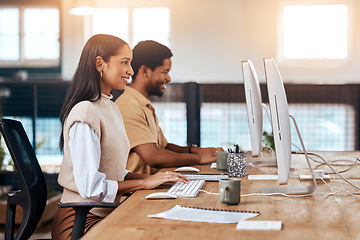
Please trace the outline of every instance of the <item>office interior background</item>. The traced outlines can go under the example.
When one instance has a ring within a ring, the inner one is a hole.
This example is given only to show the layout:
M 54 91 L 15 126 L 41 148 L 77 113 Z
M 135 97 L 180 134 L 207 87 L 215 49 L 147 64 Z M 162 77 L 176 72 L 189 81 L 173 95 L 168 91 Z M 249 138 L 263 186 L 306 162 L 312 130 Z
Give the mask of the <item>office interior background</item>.
M 360 57 L 360 2 L 355 0 L 180 0 L 110 0 L 84 1 L 95 8 L 91 15 L 73 15 L 68 11 L 78 2 L 75 0 L 0 0 L 0 101 L 1 113 L 4 117 L 18 119 L 22 122 L 33 145 L 40 163 L 45 171 L 57 172 L 63 158 L 58 147 L 60 129 L 59 114 L 69 81 L 75 71 L 82 48 L 87 39 L 94 34 L 106 33 L 118 36 L 128 42 L 132 48 L 141 40 L 156 40 L 168 46 L 173 52 L 171 76 L 172 82 L 162 98 L 152 98 L 163 131 L 169 142 L 184 145 L 196 143 L 206 147 L 230 146 L 238 143 L 243 150 L 251 150 L 249 131 L 241 66 L 241 61 L 250 59 L 254 63 L 261 85 L 263 102 L 268 103 L 263 63 L 263 57 L 273 57 L 277 63 L 284 82 L 289 104 L 289 110 L 296 118 L 307 150 L 334 150 L 338 151 L 359 150 L 359 145 Z M 292 124 L 292 139 L 294 151 L 300 144 Z M 264 131 L 271 133 L 271 125 L 264 111 Z M 5 161 L 10 160 L 8 155 Z

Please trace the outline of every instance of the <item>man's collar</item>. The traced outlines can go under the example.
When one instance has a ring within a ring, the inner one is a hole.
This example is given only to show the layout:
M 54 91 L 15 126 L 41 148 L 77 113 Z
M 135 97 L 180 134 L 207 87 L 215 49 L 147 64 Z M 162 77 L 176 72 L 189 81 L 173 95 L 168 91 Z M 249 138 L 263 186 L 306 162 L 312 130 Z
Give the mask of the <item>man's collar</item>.
M 145 106 L 149 104 L 151 105 L 151 103 L 149 99 L 148 99 L 142 94 L 137 90 L 134 88 L 130 86 L 126 86 L 125 88 L 125 92 L 126 92 L 136 98 L 141 105 Z

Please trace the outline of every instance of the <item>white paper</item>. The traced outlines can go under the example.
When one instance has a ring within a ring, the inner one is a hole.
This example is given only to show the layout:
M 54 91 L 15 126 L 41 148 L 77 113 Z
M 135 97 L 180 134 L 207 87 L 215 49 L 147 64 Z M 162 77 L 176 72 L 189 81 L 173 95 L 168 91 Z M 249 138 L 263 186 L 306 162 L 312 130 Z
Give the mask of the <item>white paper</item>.
M 280 221 L 242 221 L 238 223 L 236 229 L 239 230 L 281 230 L 282 224 L 282 222 Z
M 217 168 L 217 164 L 218 163 L 215 162 L 211 163 L 211 164 L 210 168 L 215 169 Z
M 259 215 L 259 213 L 247 212 L 237 212 L 209 210 L 191 208 L 187 207 L 182 207 L 178 205 L 169 210 L 164 212 L 152 215 L 148 215 L 148 217 L 160 218 L 176 220 L 190 221 L 201 222 L 224 223 L 237 223 Z
M 248 180 L 278 180 L 278 175 L 248 175 Z

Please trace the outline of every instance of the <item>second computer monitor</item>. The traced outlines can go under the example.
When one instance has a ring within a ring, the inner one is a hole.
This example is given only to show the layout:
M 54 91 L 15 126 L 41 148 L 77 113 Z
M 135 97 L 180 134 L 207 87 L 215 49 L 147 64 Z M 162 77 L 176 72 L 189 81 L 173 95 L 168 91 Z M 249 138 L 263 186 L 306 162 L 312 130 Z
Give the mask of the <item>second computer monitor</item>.
M 288 181 L 291 163 L 291 135 L 289 115 L 288 104 L 286 95 L 282 79 L 277 66 L 273 58 L 264 58 L 265 74 L 266 78 L 269 101 L 272 124 L 275 146 L 276 158 L 278 170 L 278 178 L 279 184 L 286 184 Z
M 258 79 L 257 74 L 253 65 L 251 61 L 247 60 L 248 61 L 242 61 L 242 67 L 244 84 L 246 101 L 247 110 L 251 143 L 252 151 L 252 156 L 259 156 L 261 149 L 261 144 L 263 132 L 263 123 L 262 104 L 262 100 L 260 88 Z

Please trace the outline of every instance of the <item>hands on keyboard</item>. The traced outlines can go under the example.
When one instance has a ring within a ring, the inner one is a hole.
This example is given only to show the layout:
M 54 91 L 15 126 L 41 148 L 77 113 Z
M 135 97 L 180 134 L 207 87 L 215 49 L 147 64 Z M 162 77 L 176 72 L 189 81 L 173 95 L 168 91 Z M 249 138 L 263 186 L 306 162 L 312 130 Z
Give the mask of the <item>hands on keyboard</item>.
M 178 197 L 186 197 L 193 198 L 197 196 L 200 190 L 204 184 L 205 182 L 205 180 L 191 180 L 187 183 L 181 182 L 177 182 L 166 192 L 169 194 L 174 195 Z

